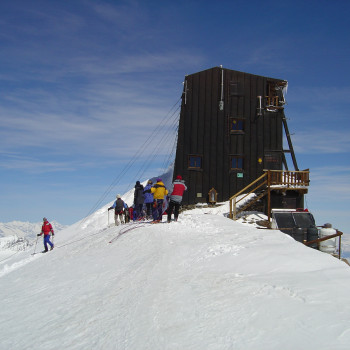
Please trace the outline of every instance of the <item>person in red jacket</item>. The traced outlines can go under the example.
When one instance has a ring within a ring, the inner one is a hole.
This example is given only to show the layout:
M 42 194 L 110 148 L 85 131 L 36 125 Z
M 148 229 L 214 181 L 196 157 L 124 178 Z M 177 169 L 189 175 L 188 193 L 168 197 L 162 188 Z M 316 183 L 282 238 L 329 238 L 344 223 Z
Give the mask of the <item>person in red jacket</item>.
M 54 235 L 54 231 L 51 224 L 49 222 L 45 216 L 43 219 L 43 223 L 41 231 L 41 233 L 36 236 L 39 236 L 44 235 L 44 245 L 45 249 L 44 252 L 47 252 L 48 250 L 48 244 L 49 244 L 51 248 L 50 250 L 52 250 L 54 248 L 54 244 L 50 241 L 50 234 L 52 233 L 53 237 Z
M 167 217 L 167 222 L 170 223 L 171 221 L 171 216 L 174 208 L 174 217 L 175 221 L 177 221 L 179 213 L 179 209 L 181 204 L 184 191 L 188 189 L 187 188 L 181 176 L 182 175 L 178 175 L 175 180 L 171 191 L 169 204 L 167 211 L 168 216 Z

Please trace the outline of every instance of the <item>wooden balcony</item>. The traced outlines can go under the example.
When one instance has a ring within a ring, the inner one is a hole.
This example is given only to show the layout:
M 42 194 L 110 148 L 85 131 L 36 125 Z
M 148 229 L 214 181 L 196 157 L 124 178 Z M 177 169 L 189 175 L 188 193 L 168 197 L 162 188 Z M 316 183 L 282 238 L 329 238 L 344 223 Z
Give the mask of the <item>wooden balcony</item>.
M 273 170 L 264 170 L 267 177 L 267 186 L 274 188 L 304 188 L 309 186 L 309 169 L 302 171 L 295 171 Z
M 236 220 L 238 214 L 246 210 L 250 206 L 266 195 L 268 195 L 268 217 L 270 221 L 271 209 L 271 203 L 270 198 L 271 190 L 293 190 L 306 193 L 309 185 L 309 169 L 301 171 L 269 170 L 264 170 L 264 174 L 255 180 L 250 184 L 230 198 L 230 218 Z M 244 200 L 252 193 L 257 195 L 250 201 L 237 208 L 238 203 Z

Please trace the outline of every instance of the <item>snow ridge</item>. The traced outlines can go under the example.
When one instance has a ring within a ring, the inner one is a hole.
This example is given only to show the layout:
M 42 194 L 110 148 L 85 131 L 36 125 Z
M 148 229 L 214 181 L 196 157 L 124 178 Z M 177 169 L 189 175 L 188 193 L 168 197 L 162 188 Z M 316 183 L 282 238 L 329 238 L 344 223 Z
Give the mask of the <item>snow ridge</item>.
M 18 252 L 0 265 L 0 306 L 2 313 L 0 324 L 1 345 L 5 349 L 159 349 L 245 349 L 291 349 L 347 349 L 350 339 L 348 291 L 350 276 L 349 266 L 333 257 L 302 245 L 283 233 L 273 230 L 256 229 L 253 225 L 233 221 L 225 217 L 228 211 L 228 202 L 216 208 L 202 207 L 180 214 L 179 222 L 154 224 L 142 223 L 108 227 L 108 204 L 87 218 L 59 232 L 55 237 L 55 248 L 51 253 L 32 255 L 32 249 Z

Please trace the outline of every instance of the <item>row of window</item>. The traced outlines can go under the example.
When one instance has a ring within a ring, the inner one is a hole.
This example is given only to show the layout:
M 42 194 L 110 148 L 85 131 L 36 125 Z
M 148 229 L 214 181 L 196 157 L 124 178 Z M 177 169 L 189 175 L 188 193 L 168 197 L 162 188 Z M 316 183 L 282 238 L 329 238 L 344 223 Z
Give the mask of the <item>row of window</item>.
M 231 118 L 229 119 L 230 131 L 232 133 L 244 133 L 244 122 L 245 122 L 244 118 Z M 188 168 L 191 169 L 202 169 L 202 156 L 196 155 L 190 155 L 188 158 Z M 231 167 L 229 167 L 233 170 L 242 170 L 243 168 L 243 156 L 236 155 L 230 157 L 230 161 Z
M 188 168 L 191 169 L 202 169 L 202 156 L 196 155 L 191 155 L 189 156 L 188 157 Z M 231 167 L 229 167 L 233 170 L 241 170 L 243 169 L 244 161 L 243 163 L 244 158 L 243 156 L 235 155 L 230 157 L 230 163 Z

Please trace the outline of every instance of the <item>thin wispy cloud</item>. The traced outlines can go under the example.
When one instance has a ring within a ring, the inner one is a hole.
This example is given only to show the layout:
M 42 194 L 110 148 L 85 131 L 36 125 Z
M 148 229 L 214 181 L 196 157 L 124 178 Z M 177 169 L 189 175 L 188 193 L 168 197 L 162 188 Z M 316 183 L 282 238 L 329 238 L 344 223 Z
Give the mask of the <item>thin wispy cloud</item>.
M 307 130 L 303 130 L 299 131 L 292 136 L 294 148 L 297 153 L 302 154 L 338 154 L 336 153 L 346 154 L 346 153 L 350 154 L 350 141 L 349 134 L 350 130 L 339 130 L 312 128 L 309 127 Z
M 313 168 L 310 175 L 311 177 L 311 185 L 310 190 L 314 193 L 316 197 L 322 197 L 338 201 L 339 202 L 344 202 L 350 200 L 350 165 L 349 163 L 342 166 L 331 166 L 317 167 Z
M 0 155 L 1 159 L 0 168 L 10 170 L 19 170 L 26 171 L 33 174 L 37 174 L 51 172 L 67 172 L 75 171 L 77 165 L 72 162 L 63 162 L 51 161 L 47 159 L 43 160 L 28 157 L 24 157 L 20 155 L 16 156 L 3 154 L 4 155 Z
M 21 192 L 35 193 L 44 180 L 55 188 L 60 186 L 58 207 L 65 208 L 64 197 L 71 201 L 71 193 L 83 196 L 85 206 L 88 191 L 77 191 L 85 186 L 97 191 L 110 181 L 139 152 L 141 147 L 181 96 L 184 76 L 222 64 L 225 68 L 289 80 L 289 86 L 285 110 L 298 162 L 311 169 L 312 185 L 340 195 L 342 186 L 347 186 L 346 173 L 329 174 L 322 178 L 322 172 L 314 169 L 322 162 L 336 166 L 344 163 L 350 149 L 348 116 L 350 87 L 345 78 L 348 74 L 347 60 L 338 56 L 345 51 L 347 18 L 345 9 L 339 12 L 334 5 L 305 5 L 302 12 L 297 3 L 226 2 L 224 7 L 182 1 L 175 3 L 163 2 L 87 0 L 63 1 L 16 0 L 0 2 L 0 153 L 1 183 L 15 192 L 13 175 L 19 179 L 29 175 L 27 190 L 21 186 Z M 134 173 L 138 173 L 143 162 L 150 162 L 155 148 L 162 159 L 170 154 L 176 133 L 177 114 L 165 122 L 161 132 L 153 136 L 136 162 Z M 147 175 L 161 170 L 162 160 L 148 168 Z M 51 168 L 52 172 L 34 174 L 36 168 L 45 168 L 45 164 Z M 337 18 L 336 25 L 331 26 L 318 18 Z M 333 176 L 341 186 L 328 187 L 328 179 Z M 129 173 L 121 182 L 129 183 L 132 177 Z M 70 222 L 74 222 L 73 214 L 67 213 Z M 1 212 L 13 210 L 9 206 Z M 12 199 L 9 191 L 7 203 Z M 328 39 L 322 43 L 323 35 Z M 84 177 L 84 186 L 80 181 Z

